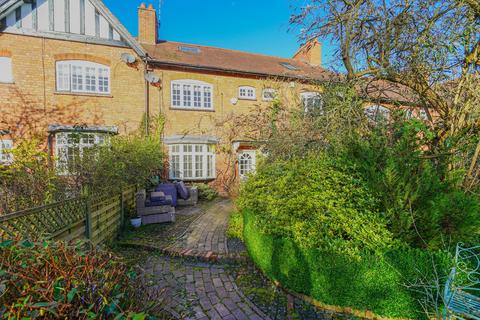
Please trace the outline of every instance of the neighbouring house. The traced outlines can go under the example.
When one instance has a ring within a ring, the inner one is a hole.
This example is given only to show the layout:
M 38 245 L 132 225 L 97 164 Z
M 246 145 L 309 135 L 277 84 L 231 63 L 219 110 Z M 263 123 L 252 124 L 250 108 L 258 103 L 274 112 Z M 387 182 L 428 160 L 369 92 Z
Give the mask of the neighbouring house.
M 8 151 L 19 140 L 39 134 L 64 172 L 74 155 L 93 145 L 105 143 L 109 135 L 127 133 L 138 128 L 142 121 L 156 115 L 163 115 L 166 121 L 163 140 L 169 155 L 168 178 L 216 183 L 218 189 L 225 189 L 229 183 L 255 169 L 256 157 L 256 144 L 242 126 L 236 126 L 232 118 L 252 114 L 271 104 L 273 99 L 282 99 L 286 105 L 298 105 L 302 100 L 306 111 L 321 106 L 322 84 L 339 79 L 339 75 L 322 68 L 322 46 L 316 39 L 307 43 L 290 59 L 197 45 L 159 40 L 158 19 L 154 8 L 143 4 L 138 8 L 139 34 L 135 39 L 100 0 L 0 0 L 0 130 L 0 161 L 9 161 Z M 378 95 L 380 104 L 373 103 L 366 108 L 375 118 L 379 114 L 388 112 L 388 102 Z M 72 138 L 79 133 L 80 139 Z

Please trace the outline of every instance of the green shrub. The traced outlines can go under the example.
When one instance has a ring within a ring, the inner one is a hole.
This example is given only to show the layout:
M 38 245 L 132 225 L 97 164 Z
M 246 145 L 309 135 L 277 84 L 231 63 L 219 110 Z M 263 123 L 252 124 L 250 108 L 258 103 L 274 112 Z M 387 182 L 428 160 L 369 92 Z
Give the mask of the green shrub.
M 197 183 L 193 185 L 198 188 L 199 194 L 199 199 L 205 201 L 211 201 L 215 199 L 218 195 L 218 192 L 210 186 L 208 184 L 202 183 Z
M 354 141 L 349 141 L 346 148 L 347 152 L 341 155 L 342 159 L 347 159 L 356 167 L 375 197 L 379 200 L 379 209 L 386 217 L 389 229 L 393 234 L 395 239 L 415 247 L 438 250 L 444 248 L 446 244 L 458 242 L 473 242 L 480 234 L 480 220 L 478 216 L 480 205 L 478 195 L 468 194 L 461 190 L 459 181 L 463 181 L 463 173 L 449 170 L 447 156 L 433 156 L 427 146 L 434 137 L 425 124 L 417 120 L 404 121 L 399 120 L 386 127 L 377 127 L 372 133 Z
M 248 252 L 256 264 L 268 277 L 281 283 L 285 287 L 296 292 L 306 294 L 325 304 L 362 310 L 369 310 L 381 316 L 396 317 L 404 317 L 414 319 L 425 319 L 425 314 L 419 301 L 426 299 L 423 295 L 407 288 L 407 285 L 421 282 L 428 284 L 428 288 L 433 297 L 441 293 L 432 286 L 436 280 L 443 282 L 451 267 L 451 261 L 448 255 L 439 253 L 433 254 L 417 249 L 393 249 L 381 256 L 363 253 L 360 259 L 353 259 L 348 255 L 338 253 L 322 251 L 314 248 L 305 248 L 291 239 L 274 236 L 264 232 L 262 224 L 254 213 L 247 210 L 244 213 L 245 227 L 244 236 Z M 441 304 L 441 300 L 435 302 Z
M 243 227 L 244 229 L 243 217 L 242 213 L 238 211 L 236 211 L 231 214 L 229 220 L 227 232 L 227 236 L 230 238 L 236 238 L 242 240 L 243 240 Z
M 248 179 L 241 189 L 238 204 L 240 209 L 252 211 L 258 218 L 260 229 L 272 235 L 292 239 L 306 248 L 314 248 L 357 256 L 360 252 L 367 251 L 379 253 L 389 247 L 393 242 L 384 220 L 376 209 L 377 203 L 366 187 L 366 183 L 358 176 L 353 168 L 320 154 L 308 156 L 302 159 L 282 160 L 260 164 L 256 174 Z
M 54 169 L 49 164 L 48 152 L 42 150 L 42 142 L 37 139 L 33 139 L 20 142 L 12 151 L 13 161 L 7 165 L 0 164 L 0 214 L 26 209 L 61 200 L 66 196 L 63 193 L 65 185 L 56 174 Z
M 86 244 L 81 242 L 71 245 L 61 242 L 51 243 L 47 242 L 39 243 L 4 241 L 0 246 L 0 319 L 34 319 L 38 318 L 47 319 L 106 319 L 129 318 L 141 311 L 139 302 L 143 300 L 138 296 L 134 286 L 136 282 L 131 279 L 131 275 L 125 266 L 108 252 L 86 248 Z M 139 313 L 136 319 L 143 319 Z

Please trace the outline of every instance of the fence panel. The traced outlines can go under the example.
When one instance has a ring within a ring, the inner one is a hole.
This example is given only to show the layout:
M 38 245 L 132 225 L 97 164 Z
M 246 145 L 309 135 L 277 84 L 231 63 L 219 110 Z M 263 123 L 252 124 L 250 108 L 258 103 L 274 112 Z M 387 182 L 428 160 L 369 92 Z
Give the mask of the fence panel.
M 81 198 L 76 198 L 40 207 L 25 210 L 5 215 L 0 217 L 0 239 L 12 238 L 20 236 L 34 240 L 42 238 L 57 240 L 58 239 L 69 238 L 69 234 L 81 234 L 81 222 L 85 220 L 85 199 Z
M 0 240 L 15 238 L 19 236 L 25 238 L 35 240 L 41 239 L 60 240 L 90 239 L 95 245 L 112 240 L 119 235 L 124 221 L 125 208 L 135 209 L 135 187 L 130 187 L 117 195 L 105 195 L 91 199 L 81 198 L 76 198 L 61 202 L 0 216 Z

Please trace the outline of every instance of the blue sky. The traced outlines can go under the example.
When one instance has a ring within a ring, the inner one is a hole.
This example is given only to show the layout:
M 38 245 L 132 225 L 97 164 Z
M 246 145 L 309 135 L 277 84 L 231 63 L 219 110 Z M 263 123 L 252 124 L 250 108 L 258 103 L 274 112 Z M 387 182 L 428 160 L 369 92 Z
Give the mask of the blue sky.
M 161 23 L 159 37 L 164 40 L 176 41 L 231 49 L 284 57 L 292 57 L 299 45 L 296 31 L 289 31 L 289 18 L 292 11 L 293 0 L 163 0 L 161 15 Z M 137 35 L 137 9 L 142 0 L 104 0 L 105 3 L 115 15 L 127 28 L 133 35 Z M 324 43 L 323 62 L 328 65 L 332 61 L 331 46 Z M 158 8 L 160 0 L 154 0 L 153 5 Z

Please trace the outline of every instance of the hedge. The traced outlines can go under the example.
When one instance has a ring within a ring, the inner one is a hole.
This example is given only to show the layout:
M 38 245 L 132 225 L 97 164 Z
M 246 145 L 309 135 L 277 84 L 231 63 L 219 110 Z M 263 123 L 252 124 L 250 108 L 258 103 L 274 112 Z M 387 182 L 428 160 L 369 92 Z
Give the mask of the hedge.
M 424 298 L 406 287 L 405 284 L 415 282 L 420 275 L 425 279 L 434 279 L 433 264 L 434 260 L 441 278 L 445 277 L 450 269 L 451 261 L 447 255 L 439 253 L 432 254 L 416 249 L 396 249 L 387 253 L 382 257 L 365 254 L 359 260 L 337 253 L 322 252 L 316 249 L 306 248 L 297 245 L 292 239 L 269 235 L 259 229 L 254 213 L 244 209 L 244 237 L 248 252 L 258 267 L 271 279 L 279 282 L 288 289 L 311 297 L 325 304 L 341 307 L 348 307 L 358 310 L 368 310 L 380 316 L 419 319 L 426 318 L 418 299 Z

